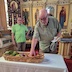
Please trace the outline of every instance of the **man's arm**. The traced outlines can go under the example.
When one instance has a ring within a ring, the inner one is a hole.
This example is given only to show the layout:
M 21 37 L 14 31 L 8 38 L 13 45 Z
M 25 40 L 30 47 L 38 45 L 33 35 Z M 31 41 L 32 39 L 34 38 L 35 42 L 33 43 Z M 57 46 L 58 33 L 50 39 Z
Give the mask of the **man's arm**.
M 57 32 L 56 36 L 59 37 L 60 37 L 61 33 L 61 29 L 62 29 L 60 24 L 56 18 L 54 18 L 54 22 L 55 24 L 54 25 L 57 30 Z
M 60 37 L 61 35 L 61 30 L 57 35 L 57 37 Z
M 14 33 L 12 33 L 12 41 L 13 45 L 16 45 L 14 38 Z
M 32 40 L 31 48 L 30 52 L 30 56 L 35 55 L 36 55 L 35 52 L 35 48 L 38 41 L 40 40 L 39 29 L 38 28 L 39 24 L 38 21 L 34 29 L 34 32 Z
M 27 39 L 31 38 L 29 36 L 30 31 L 27 31 L 26 34 L 26 39 Z
M 57 19 L 55 17 L 54 20 L 55 25 L 54 25 L 57 30 L 57 33 L 55 37 L 53 38 L 58 39 L 59 39 L 61 34 L 61 26 Z
M 15 40 L 15 35 L 14 37 L 15 31 L 15 26 L 12 26 L 12 33 L 11 31 L 12 35 L 12 41 L 13 45 L 16 45 Z
M 28 38 L 29 33 L 31 32 L 29 31 L 28 30 L 26 35 Z
M 57 37 L 60 37 L 61 33 L 61 28 L 62 30 L 60 23 L 58 22 L 57 30 L 58 34 L 57 32 Z
M 37 55 L 35 53 L 35 48 L 38 41 L 38 39 L 34 38 L 33 37 L 32 41 L 30 53 L 30 56 L 35 55 L 33 56 Z

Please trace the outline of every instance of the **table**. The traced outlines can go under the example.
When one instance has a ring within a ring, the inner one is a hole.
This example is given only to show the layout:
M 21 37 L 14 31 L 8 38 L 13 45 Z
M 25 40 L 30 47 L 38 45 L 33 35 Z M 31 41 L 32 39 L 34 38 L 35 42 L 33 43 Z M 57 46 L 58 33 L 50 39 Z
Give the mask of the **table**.
M 70 53 L 71 53 L 72 42 L 72 38 L 61 38 L 61 39 L 59 43 L 59 49 L 58 54 L 62 55 L 64 58 L 70 58 L 71 57 Z
M 36 64 L 38 63 L 30 63 L 22 62 L 18 62 L 6 61 L 2 56 L 0 59 L 0 72 L 68 72 L 67 68 L 64 61 L 62 56 L 57 54 L 44 54 L 45 57 L 44 58 L 43 62 L 41 63 Z

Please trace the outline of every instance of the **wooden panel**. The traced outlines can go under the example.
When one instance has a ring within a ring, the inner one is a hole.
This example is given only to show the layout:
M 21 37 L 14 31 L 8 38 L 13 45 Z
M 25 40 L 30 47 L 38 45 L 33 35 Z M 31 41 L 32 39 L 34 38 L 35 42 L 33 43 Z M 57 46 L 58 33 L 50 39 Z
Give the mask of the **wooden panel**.
M 0 0 L 0 16 L 1 20 L 0 18 L 1 24 L 5 30 L 6 29 L 7 29 L 6 19 L 6 15 L 5 10 L 4 0 Z
M 58 54 L 62 55 L 64 58 L 70 58 L 70 53 L 71 47 L 71 43 L 67 42 L 59 42 L 59 49 Z

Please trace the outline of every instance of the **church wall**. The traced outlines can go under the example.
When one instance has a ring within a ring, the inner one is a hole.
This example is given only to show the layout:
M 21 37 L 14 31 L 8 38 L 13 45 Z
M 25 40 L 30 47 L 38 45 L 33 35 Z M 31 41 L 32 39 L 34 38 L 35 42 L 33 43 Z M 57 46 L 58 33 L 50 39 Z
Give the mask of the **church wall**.
M 72 25 L 72 0 L 41 0 L 32 2 L 31 0 L 27 2 L 23 2 L 22 0 L 20 2 L 21 6 L 20 4 L 21 8 L 21 16 L 22 14 L 22 9 L 23 11 L 26 7 L 28 11 L 29 9 L 29 26 L 35 26 L 35 14 L 37 7 L 39 9 L 44 8 L 48 6 L 50 6 L 54 7 L 54 17 L 57 17 L 58 21 L 59 19 L 59 11 L 61 10 L 61 6 L 63 6 L 64 5 L 66 9 L 66 22 L 64 23 L 65 27 L 66 25 L 68 30 L 70 33 L 70 30 L 72 27 L 71 23 Z M 5 25 L 7 25 L 6 22 L 6 17 L 5 12 L 4 1 L 2 0 L 0 0 L 0 23 L 6 30 L 7 26 Z
M 50 3 L 53 2 L 54 3 L 55 1 L 56 5 L 56 15 L 59 22 L 59 11 L 60 11 L 62 6 L 64 6 L 66 10 L 66 22 L 63 24 L 66 26 L 68 27 L 66 27 L 69 32 L 71 32 L 72 26 L 72 0 L 46 0 Z

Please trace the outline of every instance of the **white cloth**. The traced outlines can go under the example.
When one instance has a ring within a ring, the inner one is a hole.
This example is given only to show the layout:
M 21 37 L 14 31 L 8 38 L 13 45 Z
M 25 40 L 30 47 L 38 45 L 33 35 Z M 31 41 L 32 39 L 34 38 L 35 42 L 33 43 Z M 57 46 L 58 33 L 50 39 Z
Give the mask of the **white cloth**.
M 52 43 L 59 41 L 60 39 L 60 37 L 54 37 L 54 39 L 50 42 L 54 42 Z
M 37 63 L 32 63 L 20 62 L 6 61 L 2 56 L 0 59 L 0 72 L 67 72 L 67 68 L 62 56 L 57 54 L 44 54 L 45 56 L 43 62 L 41 63 L 35 64 Z

